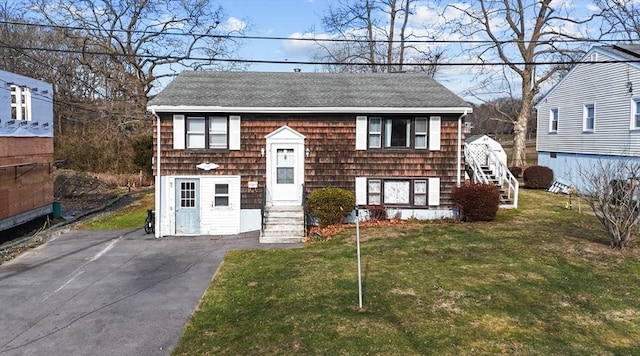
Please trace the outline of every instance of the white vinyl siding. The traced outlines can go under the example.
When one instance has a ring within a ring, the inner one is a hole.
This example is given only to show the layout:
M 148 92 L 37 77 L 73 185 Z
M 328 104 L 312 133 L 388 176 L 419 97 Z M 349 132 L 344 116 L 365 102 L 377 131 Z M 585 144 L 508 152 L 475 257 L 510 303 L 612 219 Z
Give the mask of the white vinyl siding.
M 173 149 L 185 149 L 185 115 L 173 115 Z
M 201 233 L 207 235 L 219 235 L 236 234 L 239 232 L 240 220 L 240 176 L 221 176 L 219 177 L 204 177 L 200 178 L 201 216 Z
M 597 155 L 598 154 L 623 155 L 633 154 L 640 155 L 640 130 L 630 130 L 633 113 L 632 99 L 640 99 L 640 68 L 639 64 L 617 63 L 600 63 L 598 64 L 578 64 L 540 102 L 536 107 L 537 111 L 538 133 L 547 132 L 550 126 L 549 113 L 552 108 L 558 108 L 560 120 L 558 133 L 551 135 L 537 135 L 537 151 L 548 156 L 548 152 Z M 595 103 L 595 130 L 583 135 L 584 119 L 584 104 Z M 599 52 L 600 61 L 615 61 L 623 59 Z M 629 92 L 628 82 L 631 82 L 634 93 Z

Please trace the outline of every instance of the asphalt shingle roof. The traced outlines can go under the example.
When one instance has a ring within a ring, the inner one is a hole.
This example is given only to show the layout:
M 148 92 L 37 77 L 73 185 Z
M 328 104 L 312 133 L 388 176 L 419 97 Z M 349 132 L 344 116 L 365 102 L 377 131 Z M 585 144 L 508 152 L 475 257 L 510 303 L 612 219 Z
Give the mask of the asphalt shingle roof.
M 468 103 L 427 75 L 412 73 L 390 73 L 380 74 L 280 72 L 235 72 L 185 71 L 180 74 L 163 90 L 148 103 L 149 106 L 198 106 L 291 108 L 300 107 L 386 107 L 391 108 L 414 107 L 471 107 Z

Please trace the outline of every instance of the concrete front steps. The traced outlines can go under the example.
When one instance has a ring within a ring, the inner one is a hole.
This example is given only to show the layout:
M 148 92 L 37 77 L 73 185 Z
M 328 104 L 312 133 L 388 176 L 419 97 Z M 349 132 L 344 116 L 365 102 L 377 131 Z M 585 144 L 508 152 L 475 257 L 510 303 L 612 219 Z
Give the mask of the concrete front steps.
M 305 237 L 304 222 L 304 208 L 301 206 L 273 206 L 265 208 L 265 225 L 259 240 L 262 243 L 298 243 L 304 241 Z

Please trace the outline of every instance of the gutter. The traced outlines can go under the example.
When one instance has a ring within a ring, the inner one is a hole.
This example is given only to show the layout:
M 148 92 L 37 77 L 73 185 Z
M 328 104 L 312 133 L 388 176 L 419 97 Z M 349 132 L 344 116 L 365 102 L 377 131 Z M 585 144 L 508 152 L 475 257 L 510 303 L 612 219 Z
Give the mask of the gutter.
M 156 146 L 157 153 L 156 164 L 155 196 L 155 200 L 154 204 L 156 209 L 155 216 L 155 223 L 154 221 L 155 229 L 155 238 L 159 238 L 162 236 L 161 231 L 161 226 L 160 219 L 162 210 L 161 203 L 161 194 L 162 190 L 161 183 L 161 142 L 161 132 L 160 127 L 161 123 L 159 115 L 157 115 L 156 111 L 153 107 L 150 111 L 152 115 L 156 118 L 156 127 L 157 131 Z
M 464 113 L 458 118 L 458 130 L 457 145 L 458 149 L 457 156 L 457 172 L 456 185 L 459 186 L 461 185 L 461 173 L 462 167 L 461 169 L 462 161 L 462 120 L 468 113 L 469 112 L 465 109 Z

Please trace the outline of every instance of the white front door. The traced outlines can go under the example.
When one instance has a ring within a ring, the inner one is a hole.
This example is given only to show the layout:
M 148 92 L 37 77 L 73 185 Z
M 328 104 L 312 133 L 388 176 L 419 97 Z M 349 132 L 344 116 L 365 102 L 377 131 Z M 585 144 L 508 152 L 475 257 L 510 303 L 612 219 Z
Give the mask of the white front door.
M 275 145 L 272 149 L 272 161 L 275 165 L 272 171 L 272 201 L 273 205 L 297 205 L 299 200 L 298 195 L 301 190 L 297 187 L 302 184 L 297 180 L 297 168 L 296 147 Z
M 304 141 L 305 137 L 287 126 L 283 126 L 266 137 L 267 151 L 268 153 L 266 163 L 267 204 L 279 206 L 292 205 L 301 205 L 304 179 L 304 161 L 305 157 L 304 148 Z

